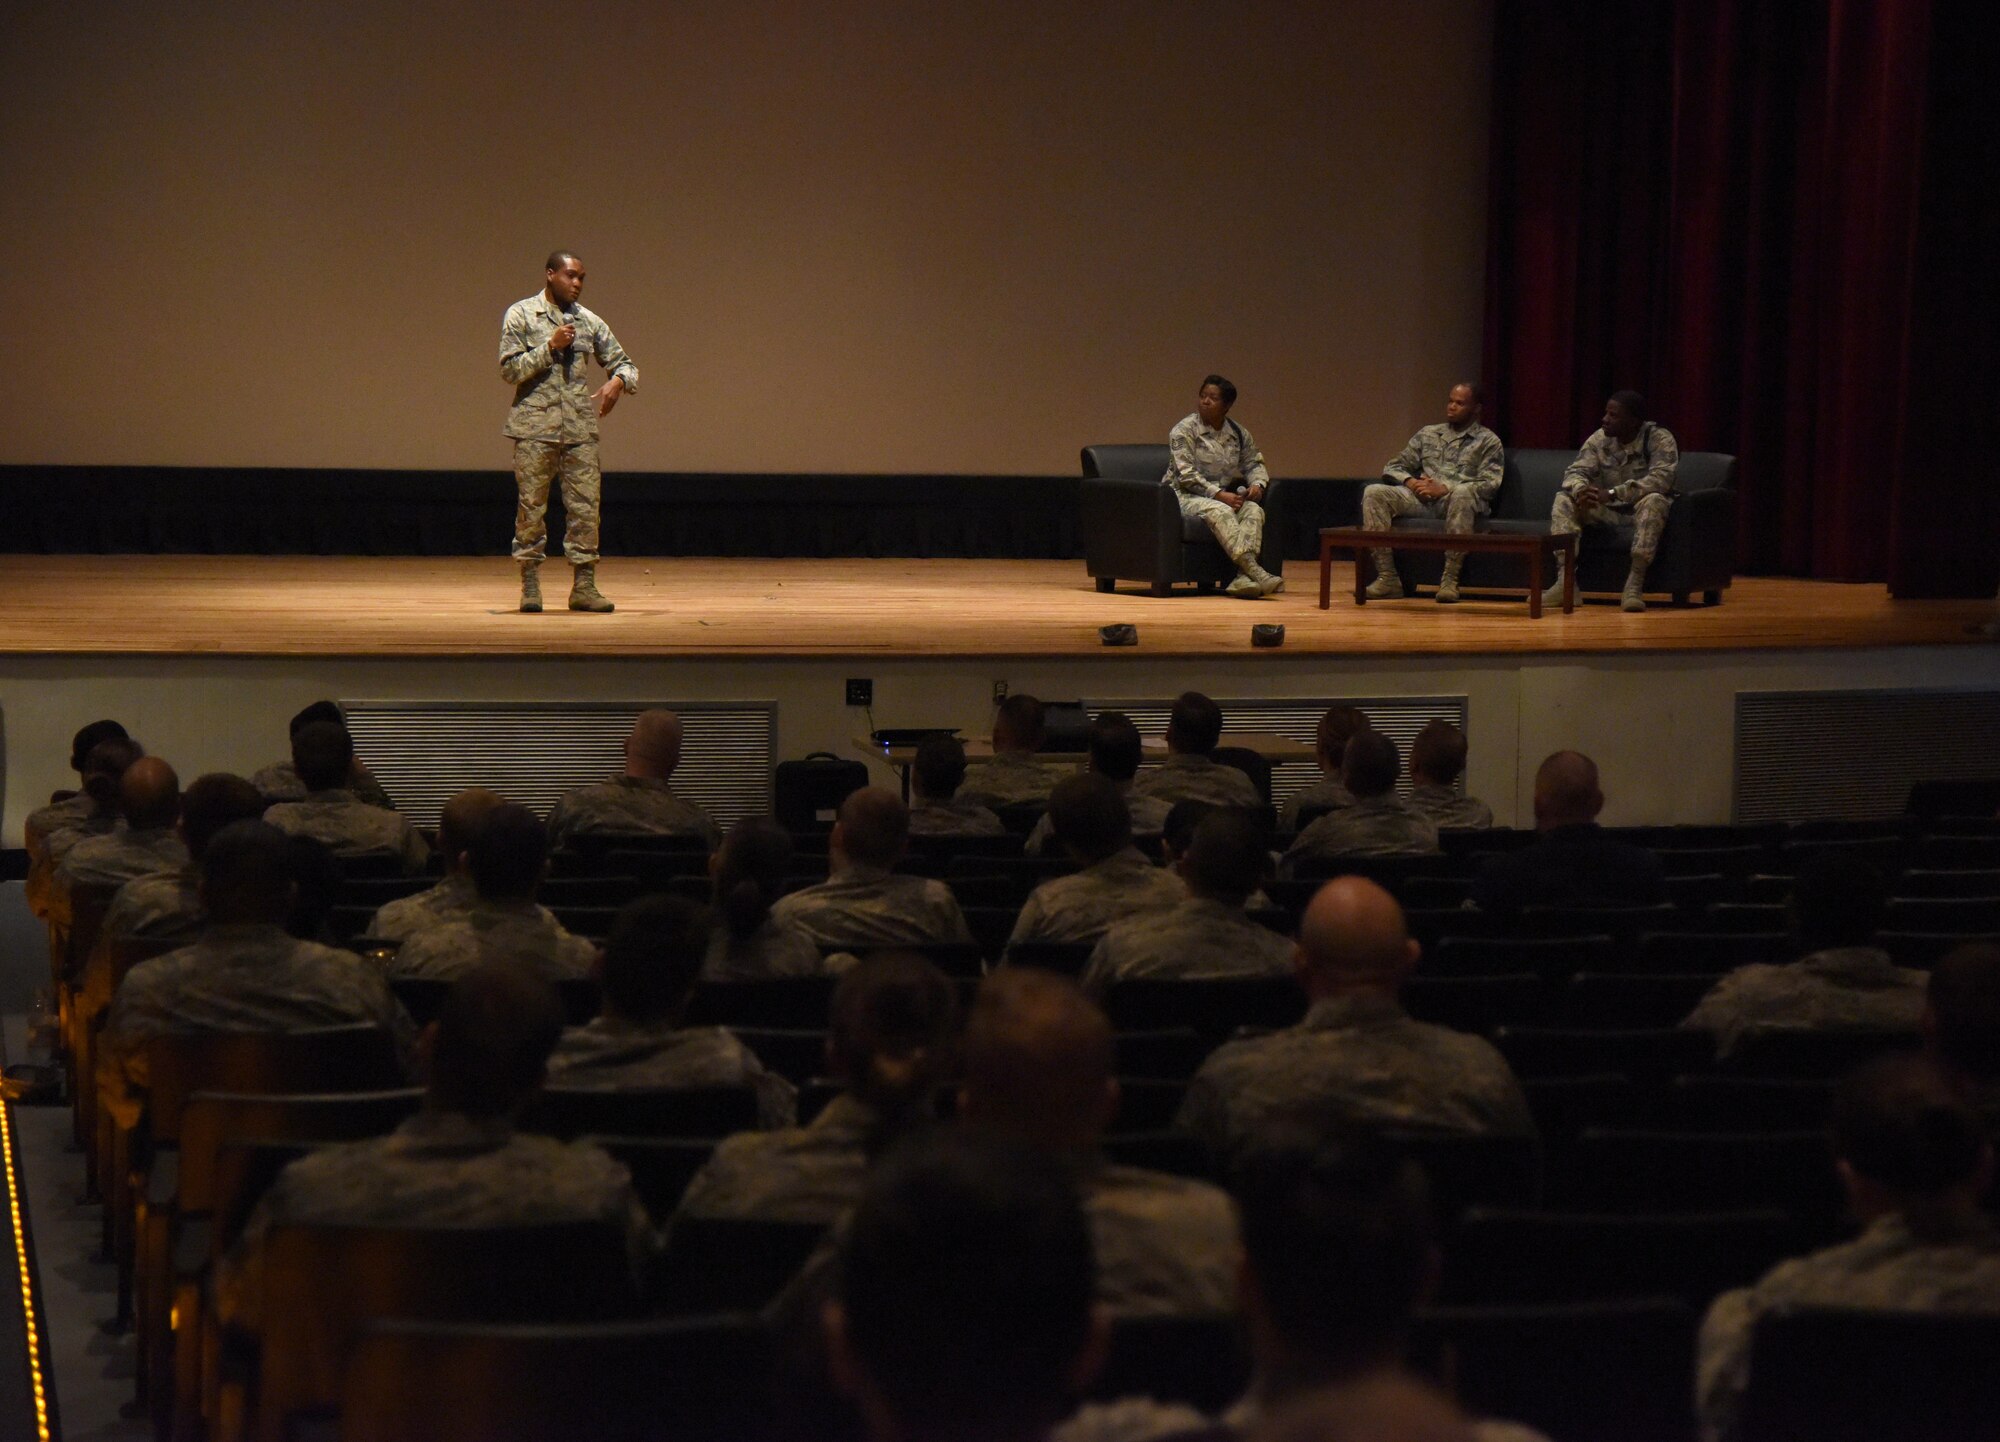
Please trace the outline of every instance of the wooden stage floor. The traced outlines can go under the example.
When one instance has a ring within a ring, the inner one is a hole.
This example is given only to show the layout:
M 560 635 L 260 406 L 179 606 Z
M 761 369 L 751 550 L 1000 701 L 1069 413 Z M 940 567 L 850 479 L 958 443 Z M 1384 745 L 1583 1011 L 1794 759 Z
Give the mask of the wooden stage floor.
M 1156 599 L 1137 586 L 1102 596 L 1076 561 L 615 558 L 600 566 L 600 585 L 619 605 L 609 617 L 565 611 L 567 567 L 552 564 L 543 572 L 551 610 L 537 617 L 516 613 L 517 576 L 506 558 L 209 557 L 149 556 L 5 557 L 0 655 L 791 657 L 867 655 L 926 657 L 1094 655 L 1206 656 L 1247 651 L 1250 625 L 1271 620 L 1288 626 L 1282 655 L 1359 656 L 1636 653 L 1983 644 L 1971 631 L 1993 613 L 1991 601 L 1892 601 L 1882 586 L 1752 578 L 1739 580 L 1719 607 L 1678 610 L 1661 601 L 1643 615 L 1624 615 L 1610 597 L 1532 622 L 1521 598 L 1474 599 L 1450 608 L 1422 598 L 1355 607 L 1349 566 L 1335 563 L 1333 608 L 1318 610 L 1316 567 L 1292 563 L 1284 595 L 1254 602 L 1188 593 Z M 1140 647 L 1106 653 L 1095 628 L 1111 621 L 1137 624 Z

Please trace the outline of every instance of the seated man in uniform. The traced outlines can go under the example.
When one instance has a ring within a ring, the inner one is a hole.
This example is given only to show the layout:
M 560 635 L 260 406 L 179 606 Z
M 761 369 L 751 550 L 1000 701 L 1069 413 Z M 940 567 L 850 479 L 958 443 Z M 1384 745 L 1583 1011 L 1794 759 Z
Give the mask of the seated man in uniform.
M 1445 521 L 1448 534 L 1471 533 L 1479 516 L 1487 513 L 1502 483 L 1505 452 L 1499 437 L 1481 424 L 1483 396 L 1478 385 L 1462 381 L 1448 391 L 1445 422 L 1422 427 L 1384 468 L 1382 482 L 1366 487 L 1362 499 L 1363 528 L 1387 532 L 1398 516 L 1427 516 Z M 1365 592 L 1370 599 L 1396 599 L 1405 594 L 1391 548 L 1382 547 L 1371 552 L 1377 574 Z M 1464 552 L 1449 551 L 1435 597 L 1438 604 L 1453 604 L 1460 599 L 1458 583 Z
M 49 830 L 39 835 L 24 888 L 30 909 L 37 917 L 47 920 L 54 902 L 55 873 L 71 849 L 86 839 L 106 836 L 124 827 L 119 785 L 124 772 L 144 756 L 143 747 L 128 737 L 112 737 L 94 744 L 85 759 L 81 775 L 86 805 L 80 813 L 53 820 Z
M 625 766 L 621 776 L 568 793 L 557 801 L 547 818 L 552 847 L 562 849 L 577 835 L 600 832 L 698 836 L 711 852 L 721 841 L 721 830 L 701 806 L 675 793 L 669 782 L 682 757 L 683 725 L 676 712 L 652 708 L 639 714 L 624 744 Z
M 428 861 L 428 847 L 405 817 L 363 801 L 348 787 L 353 774 L 354 754 L 351 737 L 342 725 L 321 720 L 303 726 L 293 738 L 293 765 L 308 794 L 303 800 L 271 805 L 264 819 L 281 830 L 319 840 L 341 858 L 388 855 L 399 858 L 406 875 L 421 874 Z
M 119 808 L 125 826 L 110 833 L 78 840 L 55 868 L 50 893 L 50 921 L 66 923 L 71 917 L 76 887 L 116 887 L 143 876 L 184 868 L 189 862 L 188 850 L 177 829 L 181 800 L 177 774 L 163 759 L 144 756 L 127 768 L 119 779 Z
M 958 794 L 968 772 L 964 745 L 955 736 L 935 732 L 918 743 L 911 771 L 910 833 L 914 836 L 997 836 L 1007 834 L 1001 819 L 987 806 Z
M 1221 806 L 1256 808 L 1264 803 L 1256 783 L 1244 772 L 1213 759 L 1224 727 L 1220 706 L 1202 692 L 1188 691 L 1179 696 L 1171 710 L 1165 739 L 1168 753 L 1163 763 L 1135 781 L 1133 790 L 1136 794 L 1165 801 L 1198 800 Z
M 270 804 L 304 800 L 309 792 L 293 764 L 288 760 L 264 767 L 250 779 Z M 393 801 L 357 754 L 353 759 L 344 786 L 364 803 L 393 811 Z M 330 700 L 320 700 L 310 704 L 293 716 L 289 724 L 289 736 L 295 739 L 304 726 L 324 722 L 346 728 L 346 718 L 336 703 Z
M 1549 755 L 1538 769 L 1532 804 L 1539 838 L 1534 845 L 1494 856 L 1479 865 L 1470 897 L 1481 910 L 1511 913 L 1528 906 L 1648 906 L 1665 901 L 1664 867 L 1656 853 L 1606 835 L 1596 821 L 1605 804 L 1596 763 L 1579 752 L 1563 751 Z
M 437 832 L 437 849 L 445 864 L 445 876 L 429 889 L 382 904 L 368 924 L 366 937 L 385 941 L 400 941 L 425 926 L 469 911 L 477 896 L 470 868 L 470 840 L 483 820 L 506 802 L 497 792 L 475 787 L 452 796 L 441 809 Z
M 1083 869 L 1073 874 L 1051 878 L 1036 887 L 1020 910 L 1008 946 L 1029 942 L 1094 942 L 1115 922 L 1141 913 L 1165 911 L 1180 904 L 1187 894 L 1179 878 L 1156 866 L 1132 844 L 1130 815 L 1114 783 L 1100 776 L 1085 774 L 1066 779 L 1054 790 L 1049 811 L 1055 840 Z
M 1288 868 L 1302 861 L 1316 862 L 1345 857 L 1378 857 L 1437 854 L 1440 849 L 1437 824 L 1397 796 L 1394 786 L 1402 765 L 1393 739 L 1369 729 L 1358 733 L 1346 744 L 1342 772 L 1344 783 L 1354 800 L 1349 806 L 1323 815 L 1299 834 L 1283 857 Z
M 24 845 L 33 861 L 43 859 L 46 839 L 50 834 L 89 817 L 95 808 L 88 790 L 82 787 L 87 761 L 93 748 L 102 740 L 130 740 L 124 727 L 115 720 L 106 719 L 89 723 L 77 731 L 73 738 L 70 766 L 79 776 L 80 788 L 71 792 L 57 792 L 48 804 L 30 812 L 24 823 Z
M 1143 753 L 1143 742 L 1136 727 L 1125 714 L 1107 711 L 1100 713 L 1090 722 L 1086 771 L 1111 781 L 1124 797 L 1130 814 L 1133 834 L 1149 841 L 1162 833 L 1172 803 L 1160 798 L 1140 795 L 1132 787 Z M 1045 855 L 1052 840 L 1052 824 L 1044 812 L 1029 835 L 1023 849 L 1030 855 Z
M 267 803 L 247 779 L 226 773 L 210 773 L 197 778 L 183 793 L 176 829 L 190 860 L 183 866 L 136 877 L 120 886 L 105 914 L 100 935 L 106 942 L 149 941 L 191 942 L 207 922 L 200 898 L 201 862 L 209 844 L 223 828 L 238 821 L 260 819 Z
M 1632 529 L 1630 570 L 1620 599 L 1623 611 L 1644 612 L 1644 579 L 1656 553 L 1672 500 L 1679 456 L 1677 442 L 1671 432 L 1647 419 L 1646 401 L 1634 391 L 1620 390 L 1608 399 L 1599 429 L 1588 438 L 1566 471 L 1552 508 L 1551 531 L 1555 534 L 1577 533 L 1582 525 Z M 1554 580 L 1544 595 L 1544 605 L 1561 605 L 1564 582 L 1563 562 L 1558 556 Z
M 2000 945 L 1988 942 L 1969 942 L 1953 948 L 1932 969 L 1928 979 L 1925 1030 L 1928 1049 L 1954 1084 L 1984 1118 L 1990 1135 L 2000 1144 Z
M 1044 805 L 1061 773 L 1036 759 L 1045 736 L 1045 708 L 1039 700 L 1023 692 L 1009 695 L 997 709 L 991 732 L 992 758 L 971 766 L 958 793 L 960 800 L 991 808 Z
M 1468 749 L 1465 733 L 1452 723 L 1436 718 L 1425 725 L 1413 743 L 1409 759 L 1412 786 L 1408 801 L 1412 809 L 1429 818 L 1440 829 L 1489 829 L 1493 823 L 1492 809 L 1483 801 L 1461 794 L 1455 786 L 1465 767 Z
M 1283 579 L 1266 571 L 1259 562 L 1270 479 L 1261 455 L 1246 429 L 1228 417 L 1238 389 L 1223 376 L 1210 374 L 1199 387 L 1196 411 L 1173 426 L 1168 438 L 1169 460 L 1163 483 L 1174 488 L 1182 516 L 1203 522 L 1240 574 L 1225 588 L 1231 596 L 1255 598 L 1283 591 Z
M 907 845 L 909 815 L 898 795 L 872 786 L 852 792 L 842 803 L 828 841 L 829 880 L 785 895 L 771 909 L 771 919 L 781 925 L 796 925 L 822 948 L 919 947 L 929 943 L 966 944 L 974 941 L 957 901 L 943 881 L 892 873 Z
M 1302 788 L 1286 801 L 1280 818 L 1280 831 L 1294 835 L 1298 832 L 1307 810 L 1322 811 L 1337 810 L 1352 804 L 1353 800 L 1341 777 L 1346 743 L 1358 732 L 1370 729 L 1369 719 L 1357 707 L 1336 705 L 1326 711 L 1317 725 L 1315 743 L 1315 760 L 1322 778 Z

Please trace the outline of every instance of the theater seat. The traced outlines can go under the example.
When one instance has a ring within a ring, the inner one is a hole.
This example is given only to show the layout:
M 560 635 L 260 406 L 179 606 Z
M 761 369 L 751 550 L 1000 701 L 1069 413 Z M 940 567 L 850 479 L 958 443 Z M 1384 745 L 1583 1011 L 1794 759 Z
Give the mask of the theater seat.
M 1997 1316 L 1803 1308 L 1762 1318 L 1753 1337 L 1748 1388 L 1740 1405 L 1735 1436 L 1741 1442 L 1923 1442 L 2000 1436 L 2000 1320 Z

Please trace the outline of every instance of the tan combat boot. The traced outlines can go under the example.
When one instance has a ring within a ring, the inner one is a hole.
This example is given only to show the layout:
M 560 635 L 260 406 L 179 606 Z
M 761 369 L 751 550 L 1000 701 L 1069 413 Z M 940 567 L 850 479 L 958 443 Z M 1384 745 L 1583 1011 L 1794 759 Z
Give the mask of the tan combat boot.
M 1545 607 L 1560 607 L 1563 601 L 1565 569 L 1565 557 L 1559 552 L 1555 559 L 1554 579 L 1542 595 L 1542 602 Z
M 1631 565 L 1621 598 L 1621 609 L 1626 612 L 1644 612 L 1647 608 L 1644 596 L 1644 578 L 1653 558 L 1649 555 L 1634 552 L 1631 559 Z
M 539 562 L 523 561 L 520 566 L 522 588 L 519 609 L 522 613 L 539 613 L 544 609 L 539 580 Z
M 1405 593 L 1394 560 L 1393 552 L 1387 548 L 1376 548 L 1370 551 L 1377 574 L 1364 591 L 1365 597 L 1374 600 L 1402 599 Z
M 614 604 L 597 590 L 595 583 L 595 563 L 574 565 L 573 585 L 568 600 L 568 608 L 572 610 L 607 614 L 615 609 Z
M 1464 556 L 1463 552 L 1447 552 L 1440 581 L 1435 593 L 1435 601 L 1440 604 L 1455 604 L 1461 600 L 1458 583 Z

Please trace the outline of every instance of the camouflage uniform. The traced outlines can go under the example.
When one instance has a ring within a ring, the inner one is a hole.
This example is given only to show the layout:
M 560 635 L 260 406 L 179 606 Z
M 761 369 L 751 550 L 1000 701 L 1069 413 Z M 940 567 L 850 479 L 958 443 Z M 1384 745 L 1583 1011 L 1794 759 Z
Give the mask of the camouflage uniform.
M 2000 1240 L 1987 1223 L 1951 1241 L 1920 1242 L 1900 1215 L 1892 1214 L 1876 1218 L 1853 1240 L 1777 1266 L 1752 1287 L 1725 1292 L 1712 1303 L 1700 1331 L 1697 1354 L 1697 1409 L 1704 1438 L 1726 1437 L 1749 1379 L 1752 1339 L 1758 1320 L 1772 1312 L 1807 1306 L 1941 1313 L 2000 1313 Z
M 833 1225 L 858 1199 L 867 1177 L 869 1140 L 882 1121 L 875 1109 L 845 1093 L 831 1100 L 810 1125 L 769 1132 L 740 1134 L 724 1140 L 687 1188 L 677 1215 Z
M 921 946 L 927 943 L 964 944 L 973 939 L 956 899 L 944 882 L 888 872 L 882 868 L 854 865 L 836 872 L 828 881 L 796 891 L 778 900 L 772 911 L 772 920 L 802 929 L 819 947 L 866 947 Z
M 1282 809 L 1280 820 L 1280 831 L 1295 834 L 1299 829 L 1302 816 L 1306 808 L 1321 808 L 1327 810 L 1338 810 L 1352 805 L 1354 800 L 1337 772 L 1302 788 L 1287 799 Z
M 968 802 L 991 808 L 1046 804 L 1053 789 L 1067 772 L 1039 762 L 1032 754 L 999 751 L 992 758 L 971 764 L 956 797 L 959 802 Z
M 51 831 L 41 838 L 41 851 L 33 856 L 24 891 L 31 911 L 39 918 L 48 919 L 54 895 L 56 872 L 71 850 L 85 840 L 113 835 L 123 830 L 125 824 L 119 816 L 90 814 L 79 820 Z
M 273 1227 L 291 1224 L 424 1227 L 495 1227 L 596 1220 L 624 1229 L 635 1265 L 653 1251 L 653 1230 L 632 1188 L 627 1169 L 595 1145 L 515 1132 L 508 1118 L 474 1118 L 428 1106 L 384 1138 L 328 1147 L 288 1165 L 253 1212 L 240 1239 L 216 1269 L 215 1288 L 220 1316 L 235 1325 L 254 1329 L 262 1311 L 263 1241 Z
M 51 918 L 65 922 L 71 914 L 71 902 L 76 886 L 120 886 L 137 878 L 163 872 L 176 872 L 191 864 L 185 843 L 173 827 L 127 829 L 77 840 L 54 870 L 51 891 Z
M 299 801 L 307 799 L 309 792 L 290 761 L 281 761 L 259 770 L 251 779 L 252 784 L 268 803 Z M 374 776 L 365 768 L 357 767 L 347 782 L 347 787 L 361 802 L 386 810 L 395 810 L 394 803 Z
M 63 800 L 54 802 L 30 812 L 24 823 L 24 846 L 33 856 L 42 854 L 47 838 L 55 832 L 67 829 L 83 822 L 93 814 L 94 800 L 87 792 L 78 791 Z
M 1493 824 L 1493 813 L 1486 803 L 1460 793 L 1453 787 L 1425 783 L 1413 786 L 1405 800 L 1412 810 L 1429 819 L 1440 829 L 1490 829 Z
M 1166 799 L 1139 794 L 1133 790 L 1131 780 L 1116 783 L 1127 805 L 1134 837 L 1158 837 L 1163 831 L 1172 803 Z M 1037 819 L 1024 844 L 1024 853 L 1030 855 L 1052 854 L 1054 849 L 1053 826 L 1046 813 Z
M 1188 753 L 1171 753 L 1157 766 L 1141 772 L 1132 784 L 1134 793 L 1171 803 L 1186 800 L 1227 807 L 1256 808 L 1265 804 L 1256 784 L 1244 771 L 1215 761 L 1210 756 Z
M 415 1028 L 380 976 L 354 954 L 289 937 L 279 926 L 264 924 L 212 925 L 194 944 L 138 964 L 119 986 L 101 1036 L 98 1075 L 100 1095 L 114 1116 L 126 1124 L 136 1121 L 148 1079 L 145 1041 L 164 1034 L 219 1032 L 279 1033 L 370 1022 L 389 1031 L 399 1055 L 408 1058 Z
M 1292 968 L 1293 942 L 1251 919 L 1241 907 L 1196 895 L 1165 912 L 1133 916 L 1112 926 L 1098 941 L 1080 978 L 1083 988 L 1098 996 L 1120 982 L 1134 979 L 1203 980 L 1238 977 L 1290 975 Z
M 1155 866 L 1134 847 L 1128 847 L 1074 874 L 1048 879 L 1035 888 L 1019 912 L 1008 946 L 1030 942 L 1081 942 L 1098 940 L 1113 924 L 1131 916 L 1176 908 L 1187 898 L 1186 890 L 1176 873 Z
M 1628 447 L 1612 441 L 1601 429 L 1590 435 L 1565 473 L 1550 516 L 1552 534 L 1576 533 L 1581 525 L 1632 526 L 1631 550 L 1636 563 L 1641 556 L 1649 563 L 1657 548 L 1672 500 L 1679 453 L 1675 438 L 1666 428 L 1647 422 Z M 1586 484 L 1596 485 L 1612 494 L 1608 506 L 1577 510 L 1575 495 Z
M 1361 501 L 1362 528 L 1388 532 L 1398 516 L 1426 516 L 1445 521 L 1448 534 L 1474 531 L 1477 517 L 1487 513 L 1503 479 L 1504 449 L 1497 434 L 1475 422 L 1460 430 L 1442 422 L 1421 428 L 1383 470 L 1383 482 L 1366 486 Z M 1430 502 L 1420 498 L 1405 483 L 1421 474 L 1448 487 L 1446 495 Z M 1375 551 L 1376 566 L 1384 576 L 1393 575 L 1392 547 Z
M 1886 952 L 1875 947 L 1857 946 L 1820 951 L 1790 964 L 1755 964 L 1741 967 L 1719 980 L 1680 1025 L 1715 1035 L 1718 1058 L 1727 1057 L 1746 1033 L 1767 1030 L 1878 1030 L 1920 1033 L 1926 1009 L 1927 973 L 1897 966 Z
M 670 1025 L 638 1026 L 603 1015 L 586 1024 L 565 1030 L 548 1064 L 549 1086 L 603 1090 L 637 1090 L 683 1088 L 747 1088 L 756 1093 L 760 1128 L 790 1127 L 796 1116 L 796 1090 L 787 1080 L 768 1071 L 757 1057 L 732 1034 L 721 1027 L 674 1028 Z
M 1347 807 L 1321 816 L 1297 836 L 1282 858 L 1288 867 L 1302 860 L 1318 860 L 1343 857 L 1378 857 L 1437 854 L 1440 850 L 1437 824 L 1411 807 L 1393 793 L 1357 800 Z
M 389 978 L 455 980 L 488 961 L 503 960 L 520 963 L 538 976 L 551 981 L 589 976 L 594 966 L 597 948 L 591 942 L 568 932 L 547 910 L 526 899 L 495 900 L 477 897 L 460 913 L 445 916 L 408 934 L 386 966 Z
M 712 930 L 701 979 L 722 982 L 766 979 L 775 977 L 820 975 L 830 969 L 812 933 L 796 922 L 768 916 L 749 936 L 739 939 L 731 935 L 727 927 L 719 924 Z
M 175 940 L 192 942 L 207 920 L 200 892 L 201 877 L 198 868 L 189 865 L 177 870 L 159 872 L 130 880 L 118 889 L 102 921 L 100 937 L 111 942 Z
M 579 304 L 564 312 L 544 291 L 511 305 L 504 318 L 499 350 L 500 377 L 517 388 L 502 432 L 514 440 L 518 506 L 512 555 L 519 561 L 541 561 L 546 555 L 546 508 L 550 485 L 560 471 L 567 526 L 565 553 L 571 564 L 588 565 L 598 561 L 601 483 L 597 452 L 599 421 L 583 361 L 592 356 L 608 375 L 621 379 L 626 392 L 636 392 L 639 373 L 602 319 Z M 575 336 L 568 359 L 550 347 L 549 339 L 566 321 L 575 324 Z
M 909 834 L 913 836 L 997 836 L 1006 834 L 1006 829 L 1000 818 L 986 806 L 959 796 L 938 802 L 923 797 L 914 801 L 909 809 Z
M 418 931 L 452 918 L 466 915 L 478 897 L 469 876 L 448 875 L 427 890 L 391 900 L 380 907 L 369 922 L 365 935 L 375 939 L 401 941 Z
M 275 804 L 266 811 L 264 820 L 288 834 L 303 835 L 324 843 L 339 857 L 391 855 L 400 857 L 405 872 L 413 875 L 424 871 L 430 850 L 405 817 L 365 803 L 343 788 L 312 793 L 305 801 Z
M 1226 417 L 1221 428 L 1209 429 L 1196 412 L 1180 420 L 1169 433 L 1169 463 L 1161 482 L 1174 488 L 1182 515 L 1200 520 L 1210 529 L 1223 552 L 1234 562 L 1255 563 L 1261 548 L 1266 509 L 1258 503 L 1246 500 L 1237 510 L 1214 498 L 1222 490 L 1261 485 L 1269 496 L 1270 478 L 1262 457 L 1248 431 Z
M 721 830 L 701 806 L 674 793 L 668 781 L 619 775 L 610 781 L 578 789 L 559 798 L 548 816 L 548 829 L 551 847 L 560 847 L 577 835 L 601 832 L 699 836 L 712 852 L 721 842 Z
M 1086 1166 L 1080 1179 L 1095 1244 L 1099 1300 L 1116 1316 L 1145 1316 L 1232 1313 L 1237 1309 L 1237 1274 L 1240 1252 L 1234 1206 L 1226 1194 L 1210 1184 L 1148 1170 L 1094 1161 Z
M 1332 1108 L 1358 1123 L 1444 1133 L 1534 1135 L 1534 1126 L 1524 1094 L 1504 1059 L 1487 1040 L 1411 1019 L 1394 998 L 1370 993 L 1318 1000 L 1299 1025 L 1272 1034 L 1225 1044 L 1204 1062 L 1191 1083 L 1176 1124 L 1202 1139 L 1220 1156 L 1230 1156 L 1274 1126 Z

